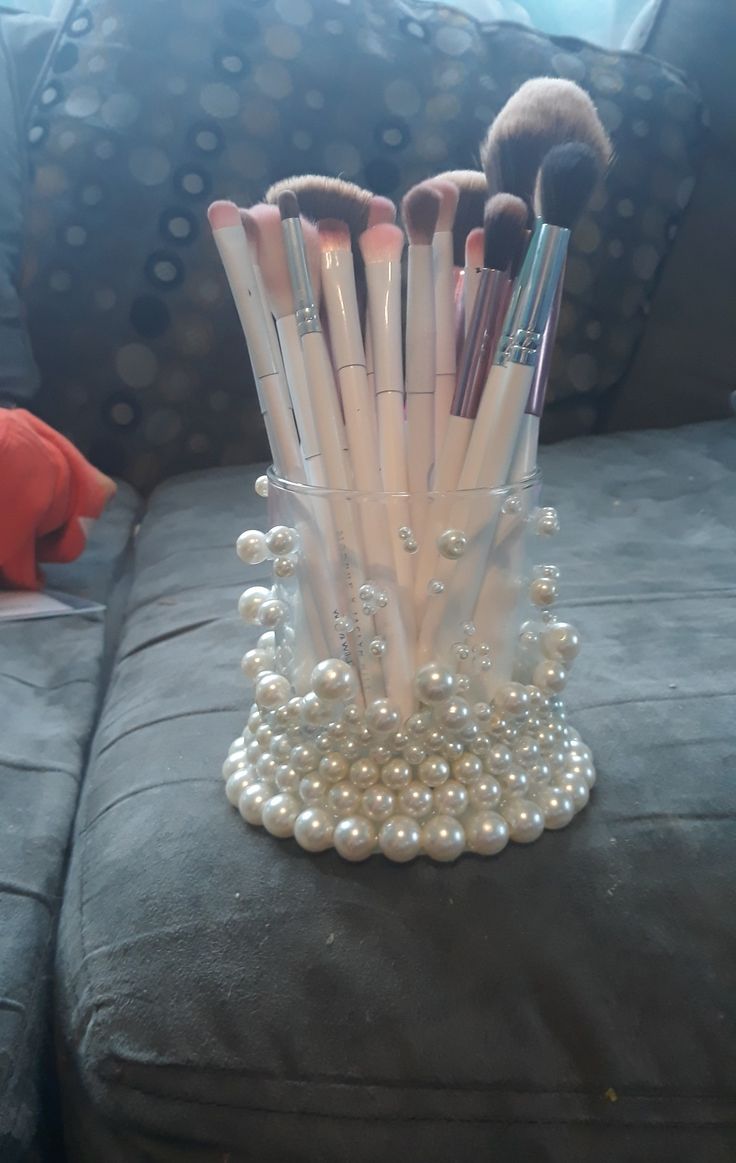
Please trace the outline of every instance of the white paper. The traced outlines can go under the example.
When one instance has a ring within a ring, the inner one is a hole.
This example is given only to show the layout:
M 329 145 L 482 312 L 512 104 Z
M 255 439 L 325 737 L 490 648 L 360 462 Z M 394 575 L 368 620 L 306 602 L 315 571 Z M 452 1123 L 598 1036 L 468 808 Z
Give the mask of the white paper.
M 100 611 L 106 607 L 96 603 L 70 595 L 58 594 L 52 591 L 43 592 L 25 591 L 0 591 L 0 621 L 25 620 L 53 617 Z

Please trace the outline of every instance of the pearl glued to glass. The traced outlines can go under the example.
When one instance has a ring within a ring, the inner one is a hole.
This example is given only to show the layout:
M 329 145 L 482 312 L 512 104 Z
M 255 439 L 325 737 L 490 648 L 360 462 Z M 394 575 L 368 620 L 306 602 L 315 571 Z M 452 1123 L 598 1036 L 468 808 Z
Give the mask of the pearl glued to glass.
M 395 797 L 393 792 L 379 784 L 374 784 L 364 792 L 362 799 L 362 811 L 369 819 L 380 822 L 385 821 L 394 811 Z
M 241 815 L 249 824 L 256 825 L 262 824 L 262 815 L 264 806 L 272 794 L 270 786 L 262 782 L 258 781 L 247 785 L 242 792 L 238 804 L 238 808 Z
M 550 830 L 558 830 L 567 826 L 575 815 L 575 808 L 572 798 L 556 787 L 544 786 L 536 793 L 535 798 L 537 805 L 544 815 L 545 827 Z
M 447 701 L 453 693 L 455 682 L 452 672 L 447 668 L 430 663 L 420 668 L 415 677 L 415 692 L 421 702 L 433 705 Z
M 333 658 L 325 660 L 317 664 L 312 671 L 310 678 L 310 684 L 318 697 L 331 702 L 338 701 L 348 701 L 354 698 L 357 692 L 357 677 L 352 667 L 342 660 Z
M 408 816 L 395 815 L 384 823 L 379 832 L 378 839 L 380 850 L 387 858 L 397 863 L 405 863 L 412 860 L 419 854 L 421 842 L 421 830 L 415 820 Z
M 265 600 L 269 599 L 271 595 L 271 591 L 262 586 L 254 586 L 244 591 L 239 600 L 238 605 L 238 611 L 240 616 L 247 624 L 254 625 L 258 624 L 258 616 L 262 605 Z
M 428 756 L 419 764 L 417 774 L 419 780 L 424 784 L 431 788 L 436 787 L 448 780 L 450 776 L 450 767 L 448 762 L 439 755 L 434 754 Z
M 229 776 L 226 783 L 225 790 L 228 801 L 233 807 L 237 807 L 243 790 L 252 780 L 251 768 L 245 768 L 234 773 Z
M 238 538 L 236 544 L 236 551 L 238 556 L 245 564 L 254 565 L 264 562 L 270 556 L 266 540 L 266 536 L 262 531 L 252 529 L 244 531 Z
M 437 549 L 441 556 L 450 560 L 456 560 L 463 556 L 467 548 L 467 536 L 461 530 L 455 529 L 448 529 L 441 533 L 437 540 Z
M 261 709 L 272 710 L 285 702 L 291 694 L 291 688 L 288 679 L 279 674 L 266 672 L 261 674 L 256 683 L 255 692 L 256 702 Z
M 537 533 L 548 536 L 558 534 L 560 527 L 557 511 L 552 507 L 544 507 L 539 510 L 537 518 Z
M 266 544 L 270 553 L 275 556 L 285 556 L 294 552 L 298 544 L 298 536 L 295 530 L 282 525 L 278 525 L 271 528 L 267 533 L 265 537 Z
M 541 637 L 542 650 L 547 657 L 554 660 L 561 660 L 569 665 L 579 653 L 581 642 L 579 633 L 571 624 L 563 622 L 557 622 L 544 628 Z
M 458 858 L 465 846 L 465 834 L 462 826 L 454 817 L 447 815 L 437 815 L 424 824 L 421 835 L 422 846 L 425 852 L 432 858 L 441 862 L 451 862 Z
M 531 583 L 529 589 L 529 597 L 533 604 L 542 607 L 547 607 L 551 605 L 556 601 L 558 594 L 558 589 L 556 584 L 551 578 L 535 578 Z
M 499 813 L 491 811 L 482 811 L 471 814 L 467 817 L 464 824 L 468 848 L 477 854 L 484 856 L 494 855 L 502 851 L 507 845 L 509 838 L 509 831 L 507 822 Z
M 276 558 L 273 565 L 273 570 L 274 576 L 280 579 L 291 577 L 295 574 L 297 567 L 297 559 L 295 555 L 289 555 Z
M 503 807 L 503 814 L 509 829 L 509 835 L 512 841 L 523 844 L 530 843 L 538 839 L 544 829 L 544 817 L 539 807 L 534 803 L 528 800 L 511 798 Z
M 276 837 L 283 838 L 293 835 L 295 821 L 302 809 L 302 804 L 296 796 L 288 793 L 278 793 L 267 801 L 262 810 L 262 822 L 267 831 Z
M 257 477 L 254 485 L 254 489 L 257 495 L 263 498 L 268 497 L 269 484 L 268 477 L 264 474 Z
M 430 788 L 419 782 L 412 781 L 401 790 L 398 798 L 401 811 L 414 818 L 421 820 L 429 816 L 433 809 L 433 792 Z
M 263 600 L 259 607 L 257 619 L 258 623 L 266 628 L 271 629 L 281 624 L 286 616 L 287 608 L 284 602 L 276 598 L 270 597 Z
M 304 850 L 315 853 L 324 851 L 332 846 L 334 830 L 334 819 L 329 812 L 320 808 L 312 807 L 301 812 L 295 820 L 293 832 L 297 842 Z
M 367 859 L 375 850 L 377 839 L 375 828 L 369 820 L 360 816 L 354 816 L 340 821 L 335 828 L 334 835 L 334 845 L 339 854 L 347 860 L 356 862 Z
M 370 730 L 382 735 L 389 734 L 399 726 L 400 716 L 398 711 L 386 698 L 379 698 L 369 704 L 365 713 L 366 725 Z

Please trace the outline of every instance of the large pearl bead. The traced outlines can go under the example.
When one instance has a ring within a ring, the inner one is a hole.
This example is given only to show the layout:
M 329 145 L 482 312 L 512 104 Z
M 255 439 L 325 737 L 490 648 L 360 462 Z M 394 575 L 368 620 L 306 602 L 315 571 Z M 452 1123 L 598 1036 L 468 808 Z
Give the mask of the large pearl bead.
M 328 798 L 331 809 L 341 816 L 351 815 L 358 811 L 362 802 L 361 792 L 351 783 L 346 780 L 333 785 L 328 794 Z
M 228 753 L 229 755 L 246 748 L 247 741 L 244 735 L 241 735 L 233 740 L 228 749 Z
M 344 858 L 350 861 L 362 861 L 369 857 L 375 849 L 377 838 L 375 828 L 369 820 L 360 816 L 352 816 L 339 822 L 335 828 L 334 835 L 334 845 L 339 854 Z
M 483 775 L 483 764 L 481 760 L 477 755 L 466 753 L 461 756 L 452 762 L 452 774 L 455 779 L 468 784 L 472 783 Z
M 433 817 L 424 824 L 421 835 L 422 847 L 426 854 L 437 861 L 446 862 L 454 861 L 462 852 L 465 846 L 465 835 L 462 825 L 453 817 L 446 815 L 439 815 Z
M 228 801 L 232 806 L 237 807 L 243 790 L 252 780 L 252 773 L 249 768 L 243 770 L 237 771 L 228 777 L 225 787 L 225 791 Z
M 529 698 L 526 688 L 518 682 L 510 682 L 498 688 L 494 695 L 494 704 L 502 713 L 515 717 L 522 715 L 529 709 Z
M 312 671 L 310 679 L 310 684 L 318 697 L 330 702 L 337 701 L 349 701 L 355 697 L 357 690 L 357 680 L 354 668 L 342 660 L 331 658 L 319 662 Z
M 447 761 L 443 759 L 440 755 L 433 754 L 426 757 L 419 765 L 417 774 L 420 781 L 430 787 L 436 787 L 445 782 L 450 777 L 450 767 Z
M 561 662 L 551 659 L 544 659 L 538 663 L 534 670 L 533 675 L 534 682 L 544 691 L 550 693 L 556 693 L 564 689 L 567 678 L 567 673 L 565 667 Z
M 269 597 L 263 600 L 259 607 L 257 621 L 261 625 L 271 629 L 281 624 L 286 616 L 287 610 L 286 604 L 278 598 Z
M 558 622 L 545 627 L 541 635 L 541 643 L 544 654 L 551 659 L 560 660 L 568 664 L 572 662 L 579 652 L 581 643 L 580 634 L 570 623 Z
M 258 678 L 255 688 L 255 695 L 256 701 L 261 709 L 273 710 L 287 701 L 291 693 L 291 687 L 288 679 L 281 675 L 271 672 L 266 672 Z
M 354 785 L 362 790 L 365 790 L 378 781 L 380 772 L 378 766 L 371 760 L 367 758 L 362 758 L 353 762 L 350 767 L 349 778 Z
M 455 698 L 448 702 L 441 708 L 440 717 L 444 727 L 450 730 L 457 731 L 461 730 L 467 726 L 471 718 L 471 710 L 469 704 L 463 699 Z
M 453 693 L 455 682 L 452 672 L 447 668 L 430 662 L 419 669 L 415 677 L 415 691 L 418 698 L 423 703 L 433 705 L 447 701 Z
M 321 808 L 311 807 L 300 813 L 294 824 L 294 836 L 297 842 L 301 847 L 310 852 L 322 852 L 331 846 L 333 840 L 334 826 L 334 820 L 330 813 Z
M 546 828 L 552 830 L 564 828 L 572 819 L 575 813 L 575 808 L 571 797 L 567 795 L 558 787 L 544 786 L 535 794 L 535 799 L 538 806 L 543 813 Z
M 385 822 L 380 830 L 378 838 L 380 849 L 387 858 L 398 863 L 405 863 L 415 858 L 419 853 L 421 841 L 421 831 L 419 825 L 409 816 L 395 816 Z
M 385 698 L 374 699 L 367 707 L 365 714 L 365 719 L 368 729 L 384 736 L 395 730 L 399 726 L 400 718 L 398 710 Z
M 226 759 L 222 766 L 222 773 L 223 779 L 227 780 L 231 775 L 246 768 L 250 762 L 247 750 L 232 752 Z
M 244 591 L 239 598 L 238 607 L 238 611 L 240 616 L 247 624 L 254 625 L 258 624 L 258 617 L 261 606 L 266 599 L 270 598 L 270 590 L 262 586 L 253 586 Z
M 463 784 L 453 779 L 449 780 L 434 790 L 434 806 L 439 813 L 455 816 L 461 815 L 468 806 L 468 790 Z
M 595 769 L 592 763 L 588 761 L 581 761 L 574 753 L 566 755 L 565 762 L 565 769 L 567 774 L 584 780 L 590 789 L 595 783 L 596 774 Z
M 466 817 L 464 824 L 468 848 L 479 855 L 488 856 L 497 854 L 507 845 L 509 837 L 509 831 L 507 822 L 499 813 L 491 811 L 478 811 Z
M 507 772 L 502 778 L 504 790 L 507 795 L 523 795 L 528 792 L 530 783 L 528 774 L 524 771 L 518 769 Z
M 265 541 L 268 549 L 273 556 L 282 557 L 294 552 L 298 544 L 298 538 L 295 530 L 282 525 L 278 525 L 271 528 L 265 536 Z
M 241 533 L 236 542 L 236 551 L 238 556 L 244 563 L 252 565 L 259 564 L 266 560 L 269 554 L 265 535 L 262 531 L 251 529 Z
M 590 797 L 590 789 L 586 779 L 568 772 L 565 772 L 562 777 L 556 780 L 556 784 L 563 794 L 571 797 L 576 812 L 582 810 L 587 804 Z
M 279 765 L 276 759 L 271 755 L 264 753 L 259 758 L 256 763 L 256 774 L 258 779 L 265 780 L 273 780 Z
M 291 749 L 290 758 L 291 765 L 300 775 L 306 775 L 316 770 L 320 763 L 320 755 L 314 744 L 307 742 L 295 746 Z
M 318 803 L 323 803 L 327 796 L 331 786 L 326 779 L 314 773 L 301 779 L 299 786 L 299 794 L 304 802 L 309 804 Z
M 362 798 L 362 808 L 364 813 L 369 819 L 380 822 L 386 820 L 392 813 L 394 809 L 395 799 L 393 792 L 380 784 L 375 784 L 365 791 Z
M 488 809 L 495 808 L 501 800 L 502 789 L 498 781 L 492 776 L 484 776 L 469 785 L 468 790 L 470 803 L 473 808 L 482 809 Z
M 278 793 L 267 801 L 262 810 L 262 822 L 267 831 L 278 838 L 284 838 L 292 835 L 296 818 L 302 810 L 302 805 L 297 797 L 286 793 Z
M 254 680 L 260 672 L 267 671 L 274 665 L 274 654 L 257 649 L 250 649 L 243 656 L 240 664 L 243 675 L 250 680 Z
M 512 754 L 508 747 L 501 744 L 496 744 L 491 749 L 485 761 L 486 768 L 494 775 L 503 775 L 510 769 L 512 762 Z
M 529 736 L 523 736 L 515 741 L 513 754 L 513 758 L 524 767 L 539 760 L 540 750 L 537 741 Z
M 349 764 L 347 760 L 340 752 L 335 751 L 331 751 L 323 756 L 319 763 L 319 771 L 322 776 L 333 783 L 338 782 L 347 778 L 349 771 Z
M 412 817 L 420 820 L 425 818 L 433 811 L 433 794 L 432 789 L 417 781 L 412 781 L 399 792 L 399 804 L 401 811 Z
M 394 757 L 384 764 L 381 769 L 381 782 L 388 788 L 394 790 L 398 790 L 408 785 L 411 779 L 411 768 L 408 762 L 402 758 Z
M 404 747 L 402 752 L 403 756 L 408 763 L 413 766 L 418 766 L 426 757 L 426 749 L 417 743 L 409 743 Z
M 275 782 L 278 789 L 283 792 L 295 793 L 298 791 L 300 780 L 299 774 L 290 766 L 284 763 L 279 765 L 275 774 Z
M 542 833 L 544 829 L 544 817 L 542 812 L 536 804 L 528 800 L 513 797 L 505 802 L 503 809 L 503 814 L 508 824 L 510 838 L 517 843 L 530 843 L 536 840 Z
M 271 785 L 263 782 L 257 781 L 244 788 L 239 799 L 238 806 L 241 816 L 250 824 L 259 826 L 262 822 L 263 807 L 272 795 Z
M 432 715 L 431 711 L 422 711 L 413 713 L 407 720 L 406 725 L 406 730 L 411 737 L 421 737 L 431 730 L 432 726 Z

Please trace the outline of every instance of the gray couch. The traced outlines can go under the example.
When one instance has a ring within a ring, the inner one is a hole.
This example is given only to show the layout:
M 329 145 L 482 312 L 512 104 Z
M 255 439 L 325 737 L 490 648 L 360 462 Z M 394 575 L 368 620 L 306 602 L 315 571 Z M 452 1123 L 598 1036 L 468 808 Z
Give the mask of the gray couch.
M 733 375 L 700 338 L 707 309 L 726 313 L 734 244 L 725 228 L 701 285 L 698 262 L 722 176 L 733 172 L 732 132 L 716 84 L 708 95 L 717 131 L 678 162 L 697 178 L 693 202 L 647 290 L 648 326 L 637 315 L 623 377 L 588 401 L 560 399 L 549 433 L 655 424 L 656 430 L 577 437 L 543 449 L 544 499 L 561 511 L 562 531 L 552 550 L 562 569 L 562 604 L 584 631 L 584 647 L 569 693 L 569 714 L 595 752 L 600 777 L 590 807 L 568 830 L 490 862 L 466 856 L 454 866 L 393 868 L 378 859 L 353 869 L 330 853 L 316 858 L 247 828 L 224 800 L 218 767 L 227 742 L 241 731 L 249 700 L 237 667 L 249 637 L 236 615 L 237 595 L 262 567 L 244 568 L 232 550 L 239 531 L 266 520 L 252 487 L 256 466 L 211 467 L 162 481 L 148 500 L 124 483 L 78 564 L 49 571 L 51 585 L 105 602 L 106 614 L 0 627 L 0 1160 L 61 1159 L 63 1135 L 71 1163 L 135 1161 L 302 1163 L 409 1157 L 437 1163 L 483 1158 L 618 1163 L 730 1163 L 736 1154 L 733 880 L 734 675 L 732 637 L 736 421 L 726 418 Z M 176 464 L 155 440 L 162 407 L 139 388 L 128 398 L 104 371 L 108 353 L 84 310 L 59 339 L 39 272 L 58 270 L 67 202 L 38 195 L 59 157 L 35 154 L 30 322 L 44 383 L 39 410 L 105 456 L 112 447 L 110 418 L 138 408 L 159 460 L 124 427 L 115 436 L 124 467 L 146 489 Z M 707 87 L 732 27 L 732 14 L 713 4 L 721 29 L 703 63 L 694 2 L 660 3 L 641 47 L 659 50 Z M 69 127 L 62 104 L 41 116 L 45 89 L 38 83 L 26 126 L 47 125 L 51 150 Z M 71 66 L 67 38 L 54 42 L 44 80 L 59 79 Z M 119 313 L 142 294 L 134 255 Z M 90 338 L 76 381 L 72 359 L 76 325 Z M 169 395 L 162 409 L 188 420 L 187 398 Z M 95 125 L 79 124 L 80 157 L 95 141 Z M 689 86 L 667 72 L 666 88 L 692 103 Z M 230 414 L 206 421 L 227 446 Z M 512 34 L 502 26 L 483 33 L 502 46 Z M 67 412 L 53 396 L 57 376 L 65 385 Z M 223 350 L 239 350 L 228 321 Z M 664 424 L 725 417 L 664 431 Z M 574 41 L 553 50 L 574 57 Z

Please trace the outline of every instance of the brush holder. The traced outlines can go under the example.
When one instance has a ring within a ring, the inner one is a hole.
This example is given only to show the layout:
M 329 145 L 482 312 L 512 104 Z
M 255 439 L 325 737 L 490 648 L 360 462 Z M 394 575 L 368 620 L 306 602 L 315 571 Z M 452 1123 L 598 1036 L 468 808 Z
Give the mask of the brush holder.
M 564 826 L 586 805 L 596 776 L 590 751 L 566 720 L 561 693 L 580 644 L 577 630 L 554 614 L 560 572 L 551 564 L 527 564 L 546 555 L 547 539 L 559 529 L 555 511 L 538 505 L 540 482 L 537 476 L 502 489 L 418 496 L 340 492 L 286 482 L 271 472 L 257 481 L 257 491 L 268 498 L 269 532 L 248 530 L 238 539 L 238 555 L 249 564 L 272 563 L 272 585 L 247 588 L 239 600 L 240 615 L 261 634 L 240 664 L 256 695 L 241 736 L 233 742 L 223 768 L 227 797 L 250 825 L 261 825 L 278 838 L 292 837 L 310 853 L 334 847 L 342 857 L 356 862 L 378 852 L 398 863 L 421 855 L 449 862 L 465 851 L 493 856 L 511 842 L 527 843 Z

